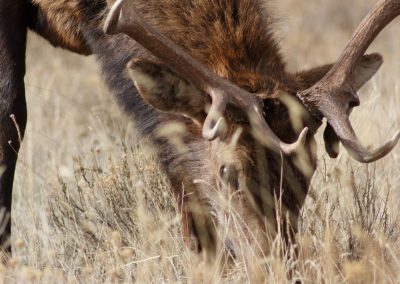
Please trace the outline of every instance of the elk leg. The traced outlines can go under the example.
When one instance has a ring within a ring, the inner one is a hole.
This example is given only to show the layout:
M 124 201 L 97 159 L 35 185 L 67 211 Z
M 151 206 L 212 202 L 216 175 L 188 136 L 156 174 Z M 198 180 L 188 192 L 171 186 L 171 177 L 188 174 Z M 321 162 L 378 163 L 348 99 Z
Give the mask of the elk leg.
M 4 224 L 4 228 L 0 234 L 0 244 L 4 250 L 10 252 L 11 250 L 9 239 L 11 231 L 11 218 L 10 220 L 13 180 L 18 152 L 22 138 L 25 129 L 27 116 L 24 86 L 25 64 L 26 36 L 27 32 L 25 20 L 25 1 L 19 0 L 10 1 L 6 0 L 0 0 L 0 91 L 0 206 L 6 213 L 7 218 L 0 222 Z

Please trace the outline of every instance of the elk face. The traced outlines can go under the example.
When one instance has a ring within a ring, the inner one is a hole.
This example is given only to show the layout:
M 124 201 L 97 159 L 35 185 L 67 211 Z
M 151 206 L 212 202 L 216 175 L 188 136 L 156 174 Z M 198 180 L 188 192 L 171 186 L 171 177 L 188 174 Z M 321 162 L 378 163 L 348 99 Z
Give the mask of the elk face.
M 252 235 L 258 235 L 257 240 L 267 241 L 266 232 L 271 233 L 276 232 L 276 213 L 275 200 L 280 198 L 280 184 L 291 193 L 284 196 L 284 213 L 289 215 L 291 223 L 295 224 L 299 209 L 304 202 L 310 180 L 315 168 L 313 133 L 304 138 L 304 143 L 285 160 L 285 177 L 281 182 L 281 155 L 272 151 L 254 136 L 264 136 L 254 130 L 246 112 L 229 102 L 220 113 L 219 106 L 213 108 L 213 102 L 221 103 L 215 93 L 216 102 L 207 94 L 160 63 L 143 59 L 133 59 L 129 65 L 130 75 L 137 89 L 145 101 L 161 111 L 173 114 L 178 117 L 189 117 L 191 122 L 186 124 L 187 129 L 194 136 L 208 144 L 204 157 L 208 164 L 203 171 L 208 173 L 201 176 L 191 176 L 190 185 L 196 179 L 201 183 L 207 184 L 202 192 L 212 204 L 212 210 L 218 224 L 225 224 L 227 215 L 236 218 L 235 223 L 240 223 L 243 228 L 248 228 Z M 304 127 L 310 126 L 310 130 L 315 131 L 321 123 L 311 117 L 295 96 L 296 89 L 286 95 L 293 114 L 289 114 L 287 107 L 277 99 L 266 100 L 261 98 L 267 93 L 265 85 L 271 83 L 259 77 L 255 85 L 241 80 L 257 92 L 248 95 L 261 105 L 262 123 L 268 123 L 264 115 L 272 103 L 275 113 L 270 118 L 271 129 L 286 143 L 294 143 Z M 275 91 L 281 95 L 289 91 L 283 89 Z M 182 175 L 182 169 L 176 169 L 175 175 Z M 260 247 L 268 248 L 267 242 Z M 204 129 L 208 122 L 210 127 Z M 308 77 L 304 72 L 303 77 Z M 302 155 L 303 161 L 299 160 Z
M 308 187 L 316 166 L 314 135 L 323 120 L 314 117 L 296 97 L 296 93 L 303 90 L 317 82 L 326 74 L 332 65 L 312 69 L 295 74 L 290 87 L 282 86 L 274 91 L 276 95 L 269 93 L 262 86 L 269 84 L 261 77 L 257 80 L 239 81 L 247 87 L 243 87 L 258 91 L 251 95 L 260 99 L 263 113 L 268 114 L 268 117 L 262 116 L 263 121 L 271 126 L 272 131 L 282 140 L 287 143 L 293 143 L 301 133 L 302 129 L 308 128 L 309 132 L 301 147 L 286 157 L 272 151 L 257 139 L 257 135 L 244 111 L 231 104 L 227 105 L 223 113 L 212 113 L 212 100 L 207 94 L 160 63 L 141 59 L 133 59 L 129 65 L 131 77 L 136 87 L 145 101 L 161 111 L 185 116 L 192 119 L 194 128 L 203 129 L 193 133 L 210 141 L 209 151 L 205 154 L 209 160 L 208 170 L 212 179 L 205 181 L 212 186 L 220 189 L 219 204 L 225 204 L 250 225 L 252 232 L 276 232 L 276 201 L 281 199 L 282 203 L 281 214 L 287 215 L 292 226 L 296 226 L 296 220 L 307 193 Z M 382 58 L 376 54 L 363 56 L 355 68 L 353 88 L 355 91 L 364 85 L 376 72 L 382 64 Z M 327 126 L 324 137 L 327 151 L 332 156 L 336 156 L 339 141 L 329 125 Z M 344 112 L 349 115 L 353 107 L 358 105 L 358 98 L 348 101 L 348 95 L 357 96 L 353 93 L 342 92 L 339 97 L 347 104 Z M 214 209 L 219 206 L 218 215 L 219 223 L 223 223 L 224 205 L 214 204 Z M 208 130 L 203 130 L 208 118 L 212 121 Z M 244 78 L 237 73 L 237 78 Z M 216 200 L 216 196 L 208 198 Z M 283 196 L 281 190 L 286 191 Z

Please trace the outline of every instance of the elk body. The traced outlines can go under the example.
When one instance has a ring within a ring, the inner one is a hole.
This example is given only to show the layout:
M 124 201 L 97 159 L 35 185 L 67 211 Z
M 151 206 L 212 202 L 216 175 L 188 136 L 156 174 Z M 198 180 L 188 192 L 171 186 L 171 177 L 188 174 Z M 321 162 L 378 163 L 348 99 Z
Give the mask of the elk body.
M 105 80 L 120 106 L 136 123 L 140 135 L 151 140 L 170 182 L 182 214 L 182 226 L 185 239 L 195 249 L 214 253 L 220 245 L 235 253 L 235 238 L 219 234 L 220 227 L 229 226 L 225 215 L 228 206 L 247 236 L 253 235 L 264 252 L 268 252 L 269 241 L 279 229 L 288 242 L 297 231 L 297 220 L 306 196 L 316 164 L 314 135 L 325 117 L 329 120 L 324 135 L 327 152 L 333 157 L 337 156 L 339 140 L 354 158 L 362 162 L 371 162 L 386 155 L 398 141 L 398 134 L 388 143 L 374 151 L 368 151 L 359 143 L 347 118 L 353 107 L 359 104 L 356 91 L 375 74 L 383 61 L 379 54 L 363 55 L 367 47 L 382 28 L 400 13 L 400 1 L 381 1 L 361 26 L 338 62 L 293 74 L 287 71 L 272 29 L 271 11 L 264 0 L 217 0 L 213 1 L 149 0 L 117 1 L 107 19 L 109 8 L 105 0 L 90 1 L 84 0 L 0 0 L 0 205 L 11 211 L 12 183 L 19 145 L 23 135 L 27 119 L 24 88 L 26 35 L 28 28 L 41 35 L 54 45 L 82 54 L 96 56 L 102 68 Z M 2 236 L 3 241 L 10 236 L 10 222 Z M 106 21 L 106 32 L 115 34 L 109 36 L 102 30 Z M 132 79 L 127 76 L 126 65 L 128 65 Z

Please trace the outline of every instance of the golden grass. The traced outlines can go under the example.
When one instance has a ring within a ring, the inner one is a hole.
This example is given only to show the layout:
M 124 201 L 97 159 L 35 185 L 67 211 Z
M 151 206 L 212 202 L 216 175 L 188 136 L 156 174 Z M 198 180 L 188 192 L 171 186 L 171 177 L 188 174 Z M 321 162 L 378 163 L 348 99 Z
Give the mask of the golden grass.
M 274 241 L 271 256 L 255 259 L 251 249 L 221 276 L 217 267 L 209 267 L 201 255 L 193 254 L 183 243 L 180 233 L 179 218 L 167 184 L 151 154 L 136 137 L 133 124 L 120 113 L 102 82 L 94 58 L 84 58 L 53 48 L 35 36 L 30 35 L 28 54 L 28 70 L 26 81 L 29 121 L 16 173 L 13 206 L 13 246 L 15 253 L 8 265 L 0 268 L 1 283 L 34 283 L 165 282 L 290 283 L 289 271 L 294 271 L 294 278 L 309 283 L 367 283 L 398 282 L 400 278 L 399 217 L 399 195 L 400 148 L 379 162 L 369 165 L 354 163 L 343 150 L 337 160 L 331 160 L 325 153 L 322 139 L 319 139 L 319 164 L 312 183 L 312 191 L 302 212 L 299 238 L 300 258 L 279 258 L 281 244 L 279 240 Z M 281 0 L 274 4 L 279 19 L 276 26 L 290 69 L 305 68 L 335 60 L 357 24 L 375 1 L 359 0 L 349 2 L 326 0 L 301 1 Z M 361 92 L 362 106 L 354 111 L 351 121 L 366 144 L 380 144 L 399 127 L 400 68 L 399 59 L 400 42 L 397 37 L 400 32 L 399 20 L 395 22 L 378 39 L 371 49 L 383 53 L 386 62 L 381 71 Z M 243 242 L 243 251 L 248 245 Z

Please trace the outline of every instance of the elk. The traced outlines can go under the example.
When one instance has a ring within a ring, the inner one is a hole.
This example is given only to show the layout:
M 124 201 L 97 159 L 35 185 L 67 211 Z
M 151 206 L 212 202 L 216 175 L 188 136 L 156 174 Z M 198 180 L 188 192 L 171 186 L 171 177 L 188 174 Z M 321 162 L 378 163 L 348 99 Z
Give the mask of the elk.
M 26 36 L 28 28 L 41 35 L 52 44 L 85 55 L 95 55 L 100 63 L 106 83 L 127 115 L 135 121 L 140 135 L 150 140 L 158 154 L 159 161 L 168 177 L 182 216 L 182 233 L 187 242 L 193 249 L 213 255 L 220 245 L 235 254 L 235 239 L 221 237 L 218 230 L 224 223 L 225 209 L 224 200 L 228 202 L 246 230 L 256 236 L 264 252 L 268 253 L 269 237 L 282 227 L 284 239 L 290 242 L 297 231 L 297 221 L 316 167 L 316 147 L 314 136 L 325 117 L 327 120 L 324 136 L 326 150 L 331 157 L 337 157 L 340 142 L 353 158 L 363 163 L 373 162 L 383 157 L 393 149 L 400 137 L 399 131 L 387 144 L 371 151 L 361 145 L 349 121 L 350 112 L 361 103 L 356 92 L 375 74 L 382 64 L 382 57 L 378 54 L 363 55 L 368 47 L 380 31 L 400 13 L 400 0 L 381 0 L 365 18 L 336 62 L 293 74 L 287 71 L 271 26 L 272 18 L 266 0 L 217 0 L 213 1 L 149 0 L 118 0 L 111 6 L 104 0 L 93 1 L 77 0 L 0 0 L 1 21 L 0 26 L 0 168 L 0 204 L 11 214 L 12 185 L 17 155 L 27 120 L 24 89 Z M 10 236 L 10 221 L 2 235 L 3 242 Z M 174 130 L 171 135 L 163 135 L 162 127 Z M 177 132 L 173 125 L 179 125 L 183 131 Z M 277 219 L 276 214 L 281 214 L 285 218 Z M 127 65 L 131 78 L 125 73 Z

